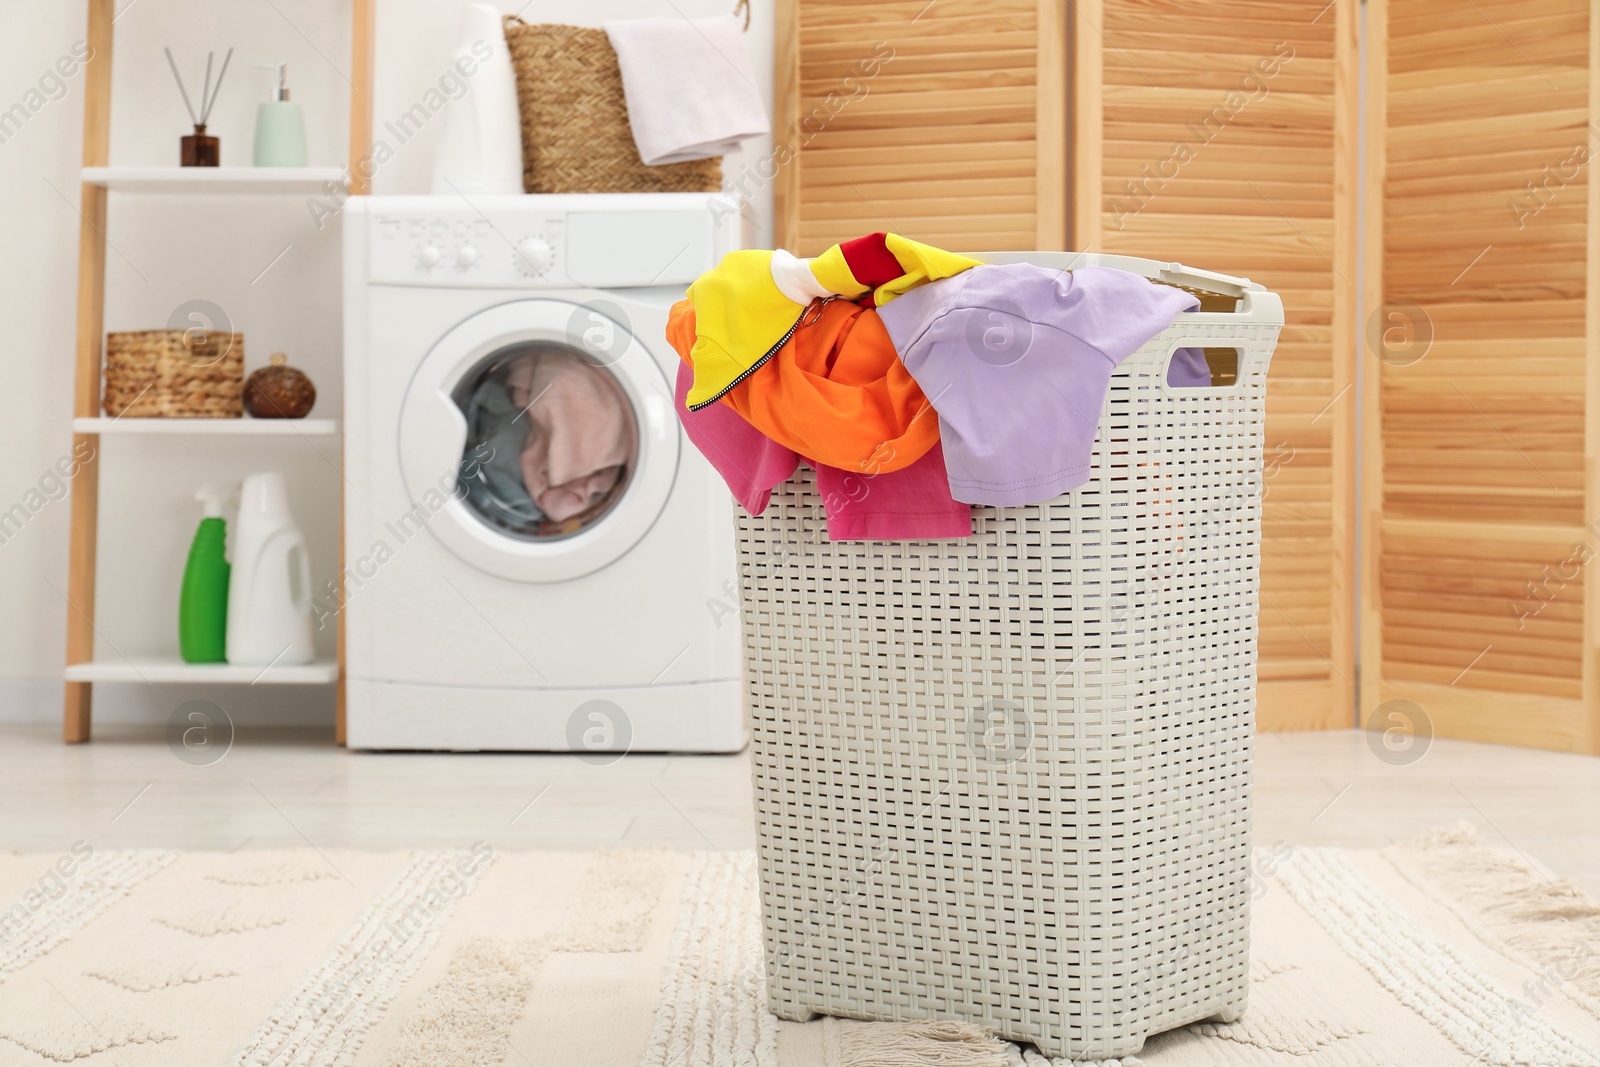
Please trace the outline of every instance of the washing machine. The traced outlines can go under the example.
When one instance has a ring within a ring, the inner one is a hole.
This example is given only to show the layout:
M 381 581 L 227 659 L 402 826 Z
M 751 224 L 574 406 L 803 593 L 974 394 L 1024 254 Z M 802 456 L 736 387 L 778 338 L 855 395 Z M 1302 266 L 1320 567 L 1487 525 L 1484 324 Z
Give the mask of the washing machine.
M 736 245 L 739 215 L 733 200 L 710 194 L 598 194 L 562 196 L 352 198 L 345 207 L 344 565 L 334 607 L 344 615 L 347 741 L 359 749 L 576 751 L 600 760 L 631 751 L 727 752 L 745 745 L 731 498 L 711 467 L 684 440 L 672 405 L 677 356 L 664 339 L 668 311 L 690 282 Z

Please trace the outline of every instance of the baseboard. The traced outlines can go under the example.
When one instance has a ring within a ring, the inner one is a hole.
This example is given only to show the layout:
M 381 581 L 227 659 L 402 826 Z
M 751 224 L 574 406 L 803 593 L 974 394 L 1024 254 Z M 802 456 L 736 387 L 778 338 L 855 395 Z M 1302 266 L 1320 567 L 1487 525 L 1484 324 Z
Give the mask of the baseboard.
M 274 686 L 97 683 L 94 688 L 94 723 L 98 725 L 139 725 L 162 726 L 188 701 L 203 700 L 222 710 L 237 727 L 325 727 L 331 731 L 334 720 L 334 691 L 332 686 Z M 62 714 L 63 682 L 52 679 L 0 679 L 0 724 L 60 724 Z

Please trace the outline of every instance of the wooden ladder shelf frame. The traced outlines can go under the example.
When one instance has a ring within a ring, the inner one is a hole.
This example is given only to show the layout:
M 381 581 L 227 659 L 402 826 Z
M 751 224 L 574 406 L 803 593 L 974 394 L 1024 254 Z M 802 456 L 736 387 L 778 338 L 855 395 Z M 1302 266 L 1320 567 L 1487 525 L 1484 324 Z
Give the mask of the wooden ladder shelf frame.
M 92 418 L 101 415 L 101 381 L 109 188 L 82 181 L 73 417 Z M 100 434 L 73 433 L 73 454 L 80 462 L 71 492 L 66 666 L 91 662 L 94 656 Z M 86 41 L 92 52 L 84 67 L 84 122 L 82 160 L 84 168 L 109 166 L 114 0 L 87 0 Z M 364 164 L 371 152 L 375 0 L 352 0 L 352 77 L 349 153 L 350 195 L 369 194 L 370 177 Z M 93 681 L 65 681 L 62 739 L 67 743 L 86 743 L 91 737 Z M 337 628 L 336 741 L 344 743 L 344 626 L 341 614 Z M 342 520 L 339 564 L 343 567 Z

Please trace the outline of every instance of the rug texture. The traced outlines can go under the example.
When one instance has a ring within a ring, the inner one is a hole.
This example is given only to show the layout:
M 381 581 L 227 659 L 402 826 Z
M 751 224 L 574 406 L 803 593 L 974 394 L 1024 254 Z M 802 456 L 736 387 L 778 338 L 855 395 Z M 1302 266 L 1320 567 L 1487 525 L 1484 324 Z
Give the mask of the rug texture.
M 0 856 L 0 1064 L 423 1067 L 1049 1067 L 1044 1057 L 954 1020 L 894 1025 L 829 1019 L 793 1025 L 765 1012 L 757 879 L 754 855 L 633 850 L 594 854 L 499 853 L 489 846 L 412 853 L 96 851 L 83 843 L 60 856 Z M 1156 1036 L 1123 1065 L 1504 1065 L 1508 1067 L 1600 1067 L 1600 906 L 1509 852 L 1483 847 L 1464 826 L 1372 853 L 1273 845 L 1256 856 L 1250 1010 L 1234 1024 L 1202 1023 Z

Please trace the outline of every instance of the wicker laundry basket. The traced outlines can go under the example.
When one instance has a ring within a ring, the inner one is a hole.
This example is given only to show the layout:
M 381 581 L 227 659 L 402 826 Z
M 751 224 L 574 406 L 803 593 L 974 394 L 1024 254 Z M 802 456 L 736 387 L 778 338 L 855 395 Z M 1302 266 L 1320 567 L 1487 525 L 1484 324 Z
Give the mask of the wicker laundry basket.
M 1091 481 L 1073 493 L 1033 507 L 977 508 L 972 540 L 827 543 L 823 506 L 807 474 L 779 488 L 764 515 L 737 519 L 769 1008 L 787 1020 L 819 1013 L 875 1020 L 968 1019 L 1057 1057 L 1110 1058 L 1137 1052 L 1147 1035 L 1207 1018 L 1236 1019 L 1247 1002 L 1250 803 L 1265 375 L 1283 318 L 1280 298 L 1247 281 L 1129 257 L 1002 252 L 976 258 L 1064 267 L 1101 264 L 1219 295 L 1238 310 L 1186 313 L 1114 372 L 1094 451 Z M 1164 371 L 1173 349 L 1189 345 L 1237 352 L 1237 382 L 1198 391 L 1168 388 Z
M 516 74 L 523 145 L 525 193 L 716 192 L 722 187 L 721 157 L 657 166 L 643 164 L 631 132 L 619 64 L 605 30 L 558 24 L 526 23 L 515 16 L 505 16 L 505 36 Z
M 218 331 L 166 329 L 107 333 L 103 409 L 110 416 L 189 418 L 234 418 L 243 417 L 244 335 Z

